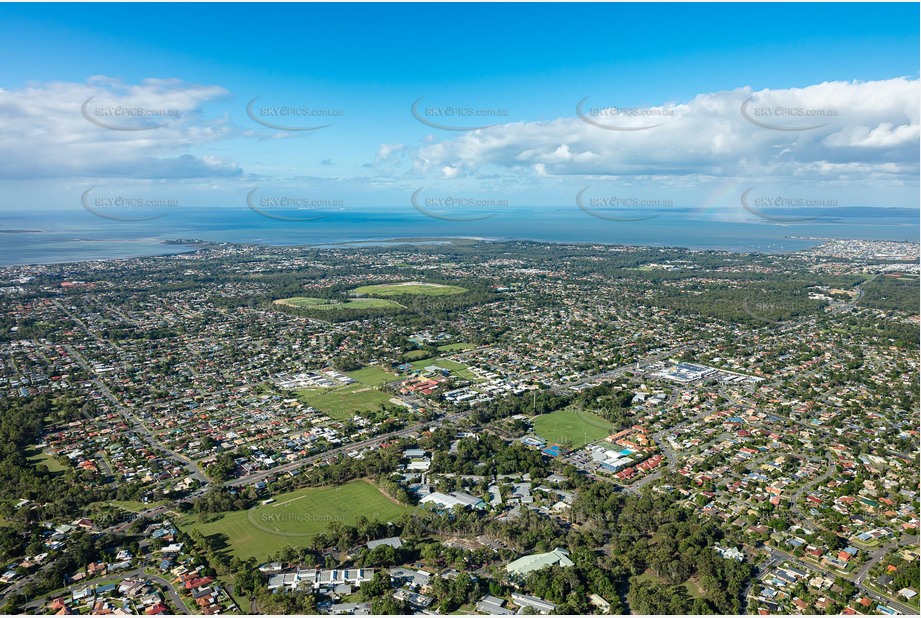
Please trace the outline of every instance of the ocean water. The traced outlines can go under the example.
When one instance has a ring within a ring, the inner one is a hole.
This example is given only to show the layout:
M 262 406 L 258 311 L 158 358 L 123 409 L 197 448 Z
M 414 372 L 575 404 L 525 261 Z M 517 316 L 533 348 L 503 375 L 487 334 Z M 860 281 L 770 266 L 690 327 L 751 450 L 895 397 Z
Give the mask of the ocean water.
M 217 242 L 286 245 L 380 244 L 391 239 L 443 239 L 463 237 L 496 240 L 522 240 L 662 246 L 753 252 L 782 253 L 810 248 L 829 238 L 910 241 L 919 241 L 919 213 L 908 209 L 836 208 L 834 216 L 823 215 L 811 220 L 770 221 L 753 217 L 744 221 L 724 221 L 712 217 L 702 218 L 692 210 L 661 211 L 655 218 L 638 221 L 616 221 L 609 218 L 619 214 L 612 210 L 601 219 L 572 208 L 515 209 L 498 212 L 486 220 L 448 221 L 429 217 L 410 208 L 399 210 L 333 211 L 311 221 L 289 221 L 263 216 L 248 209 L 199 208 L 166 213 L 159 219 L 147 221 L 115 221 L 99 217 L 85 211 L 0 213 L 0 265 L 57 263 L 178 253 L 188 247 L 163 244 L 165 240 L 196 239 Z

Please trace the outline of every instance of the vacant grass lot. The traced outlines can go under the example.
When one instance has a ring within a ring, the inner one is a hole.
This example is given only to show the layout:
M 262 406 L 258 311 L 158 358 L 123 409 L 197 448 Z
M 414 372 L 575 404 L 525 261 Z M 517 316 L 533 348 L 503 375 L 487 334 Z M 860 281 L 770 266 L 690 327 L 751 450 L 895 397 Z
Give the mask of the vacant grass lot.
M 363 286 L 353 289 L 353 293 L 380 296 L 389 296 L 409 294 L 437 296 L 459 294 L 467 292 L 466 288 L 455 286 L 425 283 L 398 284 L 384 284 Z
M 559 444 L 572 448 L 579 448 L 588 444 L 602 439 L 612 433 L 612 424 L 602 418 L 590 413 L 572 410 L 561 410 L 551 413 L 537 416 L 532 421 L 535 433 L 548 442 Z
M 703 598 L 704 594 L 696 578 L 692 578 L 682 583 L 691 598 Z M 651 569 L 647 569 L 643 574 L 631 577 L 633 584 L 637 584 L 644 581 L 649 581 L 660 584 L 666 585 L 666 582 L 655 575 Z
M 392 396 L 383 393 L 363 383 L 358 383 L 339 388 L 329 389 L 301 389 L 295 392 L 299 400 L 317 409 L 336 420 L 347 419 L 359 413 L 379 410 L 381 404 L 387 403 Z
M 200 530 L 205 536 L 212 537 L 232 555 L 242 559 L 254 557 L 261 562 L 286 546 L 304 546 L 313 535 L 324 531 L 331 522 L 352 523 L 361 515 L 373 520 L 394 521 L 403 513 L 411 512 L 414 508 L 395 503 L 379 491 L 375 485 L 365 480 L 358 480 L 334 487 L 307 488 L 276 496 L 275 502 L 265 505 L 261 504 L 249 510 L 217 514 L 217 520 L 202 522 L 201 515 L 185 517 L 178 523 L 185 531 Z
M 408 360 L 417 360 L 421 358 L 428 358 L 430 353 L 424 350 L 410 350 L 402 355 Z
M 40 451 L 33 450 L 28 457 L 28 461 L 34 466 L 42 465 L 46 466 L 49 472 L 54 473 L 63 471 L 65 468 L 60 462 L 51 455 Z

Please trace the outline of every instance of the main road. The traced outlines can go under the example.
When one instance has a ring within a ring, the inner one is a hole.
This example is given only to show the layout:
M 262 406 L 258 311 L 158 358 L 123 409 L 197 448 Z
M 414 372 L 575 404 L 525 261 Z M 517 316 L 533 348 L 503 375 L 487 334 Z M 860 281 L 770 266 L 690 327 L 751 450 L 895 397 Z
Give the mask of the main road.
M 251 485 L 271 476 L 282 474 L 336 455 L 375 446 L 398 437 L 404 436 L 434 425 L 451 425 L 467 416 L 470 412 L 464 411 L 450 414 L 438 420 L 422 423 L 418 423 L 398 431 L 385 434 L 354 443 L 349 444 L 279 466 L 225 482 L 224 486 L 235 487 Z M 578 385 L 585 384 L 596 381 L 616 377 L 627 371 L 635 368 L 636 364 L 630 364 L 574 382 L 552 387 L 552 391 L 559 393 Z M 650 362 L 666 356 L 670 356 L 691 346 L 689 344 L 658 353 L 642 362 Z
M 379 445 L 390 440 L 417 432 L 429 427 L 441 424 L 453 424 L 467 416 L 468 412 L 460 412 L 447 415 L 441 419 L 415 424 L 400 430 L 377 436 L 361 441 L 351 443 L 338 447 L 285 464 L 225 482 L 224 485 L 230 487 L 248 486 L 272 476 L 283 474 L 307 465 L 345 453 L 356 451 Z

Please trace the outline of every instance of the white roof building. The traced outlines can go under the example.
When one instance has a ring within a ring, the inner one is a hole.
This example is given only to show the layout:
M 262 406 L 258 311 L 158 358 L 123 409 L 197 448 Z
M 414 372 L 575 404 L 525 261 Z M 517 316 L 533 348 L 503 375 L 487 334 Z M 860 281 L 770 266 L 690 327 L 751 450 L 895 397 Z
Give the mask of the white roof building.
M 402 546 L 402 541 L 400 537 L 391 537 L 370 541 L 366 545 L 369 550 L 372 550 L 379 546 L 385 545 L 389 545 L 395 549 L 400 549 Z
M 456 491 L 449 494 L 438 492 L 433 492 L 427 495 L 420 500 L 420 504 L 433 504 L 439 507 L 449 510 L 457 506 L 461 506 L 465 508 L 482 508 L 485 504 L 483 500 L 464 492 Z
M 539 554 L 535 554 L 524 556 L 510 563 L 506 567 L 506 571 L 510 574 L 515 576 L 522 577 L 533 571 L 550 566 L 556 565 L 562 567 L 569 567 L 574 565 L 573 561 L 569 559 L 567 550 L 561 548 L 557 548 L 550 552 Z
M 549 614 L 556 608 L 555 604 L 537 597 L 515 593 L 512 593 L 512 601 L 521 608 L 530 607 L 542 614 Z

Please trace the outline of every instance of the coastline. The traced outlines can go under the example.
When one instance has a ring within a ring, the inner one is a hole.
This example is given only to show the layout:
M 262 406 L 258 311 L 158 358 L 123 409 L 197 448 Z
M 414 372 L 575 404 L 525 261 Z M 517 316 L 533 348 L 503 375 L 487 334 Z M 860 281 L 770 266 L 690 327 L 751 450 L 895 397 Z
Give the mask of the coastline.
M 129 239 L 71 239 L 69 240 L 109 246 L 115 244 L 129 247 L 133 244 L 162 247 L 164 251 L 144 252 L 128 255 L 111 256 L 77 257 L 73 259 L 0 263 L 2 269 L 32 266 L 36 267 L 177 256 L 196 253 L 207 249 L 233 247 L 296 249 L 346 249 L 391 248 L 407 245 L 414 246 L 467 245 L 483 242 L 490 243 L 517 243 L 583 246 L 603 246 L 633 248 L 649 248 L 719 253 L 785 255 L 814 250 L 826 244 L 834 242 L 871 242 L 872 239 L 790 236 L 783 237 L 812 243 L 807 247 L 790 250 L 767 251 L 756 249 L 741 250 L 736 247 L 692 247 L 663 243 L 628 243 L 612 241 L 571 241 L 555 239 L 458 236 L 413 236 L 399 237 L 359 239 L 314 243 L 263 243 L 220 241 L 190 238 L 164 239 L 150 242 L 154 239 L 135 240 Z M 916 242 L 910 240 L 892 242 Z
M 527 242 L 565 245 L 630 246 L 759 254 L 785 254 L 806 251 L 835 238 L 872 241 L 915 242 L 919 236 L 917 214 L 903 209 L 878 212 L 869 207 L 859 209 L 854 218 L 839 222 L 817 221 L 793 225 L 759 220 L 719 220 L 684 209 L 648 222 L 632 222 L 592 220 L 588 215 L 576 216 L 564 209 L 536 211 L 527 217 L 509 213 L 484 221 L 443 222 L 416 214 L 361 211 L 340 213 L 320 223 L 292 224 L 238 211 L 205 212 L 203 208 L 187 210 L 168 224 L 164 222 L 113 223 L 84 213 L 32 212 L 0 220 L 0 231 L 6 241 L 0 252 L 0 266 L 60 264 L 171 255 L 191 251 L 204 244 L 328 249 L 390 247 L 405 244 L 432 246 L 448 243 L 501 242 Z

